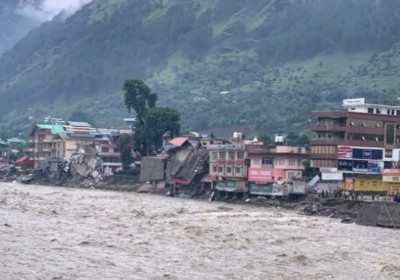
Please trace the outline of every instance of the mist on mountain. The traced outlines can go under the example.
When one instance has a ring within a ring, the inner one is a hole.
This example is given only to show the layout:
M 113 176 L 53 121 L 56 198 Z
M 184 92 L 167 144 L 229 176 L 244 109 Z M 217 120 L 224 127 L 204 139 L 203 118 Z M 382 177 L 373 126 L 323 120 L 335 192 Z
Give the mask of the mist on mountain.
M 17 13 L 38 21 L 42 22 L 50 20 L 59 13 L 63 10 L 65 10 L 69 16 L 74 13 L 86 4 L 90 3 L 93 0 L 43 0 L 41 1 L 37 1 L 25 2 L 25 5 L 20 5 L 16 10 Z

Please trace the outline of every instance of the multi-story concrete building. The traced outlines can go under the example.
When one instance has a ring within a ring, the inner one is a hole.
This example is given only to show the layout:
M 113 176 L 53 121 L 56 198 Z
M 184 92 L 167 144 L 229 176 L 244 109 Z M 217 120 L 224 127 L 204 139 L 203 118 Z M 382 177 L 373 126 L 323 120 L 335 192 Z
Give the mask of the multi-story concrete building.
M 275 195 L 273 192 L 273 185 L 277 182 L 281 181 L 282 182 L 294 179 L 298 179 L 302 178 L 304 169 L 303 161 L 309 157 L 305 147 L 278 145 L 275 146 L 246 146 L 247 156 L 250 161 L 250 166 L 248 172 L 248 182 L 250 190 L 250 193 L 261 195 Z
M 55 137 L 60 133 L 64 133 L 65 131 L 63 127 L 59 125 L 50 125 L 36 124 L 29 134 L 30 138 L 30 142 L 32 145 L 32 159 L 34 162 L 34 167 L 37 168 L 39 160 L 47 159 L 53 157 L 58 157 L 58 141 Z
M 350 189 L 369 190 L 375 187 L 377 178 L 381 175 L 384 168 L 390 168 L 394 162 L 400 161 L 400 106 L 391 106 L 365 103 L 365 98 L 359 98 L 357 99 L 348 99 L 343 101 L 343 106 L 346 110 L 340 111 L 318 112 L 312 112 L 312 118 L 318 121 L 310 128 L 315 133 L 315 137 L 311 142 L 311 152 L 310 156 L 311 162 L 311 167 L 320 168 L 331 168 L 334 173 L 343 173 L 347 185 Z M 363 175 L 370 175 L 370 179 L 361 176 Z M 369 180 L 374 180 L 375 183 L 368 184 Z M 377 189 L 383 190 L 384 186 L 381 186 Z
M 90 144 L 95 143 L 99 140 L 96 136 L 96 129 L 92 127 L 89 123 L 83 122 L 71 122 L 66 123 L 63 127 L 65 131 L 62 133 L 58 133 L 55 138 L 57 141 L 57 157 L 71 158 L 72 154 L 77 151 L 80 145 L 86 145 Z
M 217 190 L 222 191 L 240 193 L 247 192 L 247 184 L 246 184 L 249 162 L 246 158 L 246 151 L 244 145 L 222 145 L 220 146 L 212 146 L 208 147 L 210 151 L 210 159 L 209 157 L 210 165 L 209 178 L 213 183 Z
M 129 134 L 132 132 L 129 130 L 105 129 L 97 129 L 97 135 L 101 137 L 102 140 L 97 142 L 97 149 L 102 158 L 103 162 L 103 172 L 107 174 L 112 174 L 119 170 L 122 170 L 122 163 L 121 159 L 120 152 L 117 146 L 117 142 L 121 135 L 125 134 Z M 135 158 L 136 155 L 133 153 L 134 159 L 133 157 L 131 167 L 134 167 L 138 158 Z

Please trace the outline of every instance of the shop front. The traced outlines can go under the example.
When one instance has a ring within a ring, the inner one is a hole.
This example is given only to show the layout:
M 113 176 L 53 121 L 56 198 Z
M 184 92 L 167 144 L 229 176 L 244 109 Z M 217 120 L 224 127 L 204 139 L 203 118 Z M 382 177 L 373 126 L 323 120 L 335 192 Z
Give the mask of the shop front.
M 249 190 L 250 194 L 254 195 L 269 196 L 284 196 L 288 195 L 288 187 L 283 184 L 275 183 L 261 184 L 253 183 L 249 183 Z
M 217 190 L 221 191 L 232 192 L 247 192 L 246 182 L 243 180 L 224 180 L 222 181 L 218 181 L 217 184 Z
M 398 169 L 384 169 L 383 172 L 382 180 L 386 186 L 386 188 L 389 194 L 394 193 L 400 193 L 400 170 Z

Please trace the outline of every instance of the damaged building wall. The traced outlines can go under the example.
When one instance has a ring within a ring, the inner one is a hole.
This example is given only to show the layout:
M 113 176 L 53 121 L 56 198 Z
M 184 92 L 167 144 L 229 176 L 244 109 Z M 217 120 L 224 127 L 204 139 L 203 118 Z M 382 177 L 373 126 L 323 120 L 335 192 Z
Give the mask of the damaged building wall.
M 200 183 L 202 176 L 208 172 L 208 160 L 209 152 L 206 150 L 195 150 L 193 147 L 189 146 L 185 148 L 178 151 L 168 164 L 166 169 L 167 177 L 170 177 L 172 181 L 182 184 L 189 185 L 197 178 Z
M 71 172 L 78 175 L 83 177 L 87 177 L 92 176 L 90 177 L 96 178 L 100 177 L 102 168 L 102 159 L 98 155 L 97 151 L 95 147 L 90 145 L 82 145 L 77 152 L 73 153 L 70 160 L 71 168 Z
M 166 161 L 164 158 L 154 157 L 144 157 L 141 162 L 141 166 L 140 179 L 141 182 L 152 181 L 160 181 L 165 179 L 165 173 Z

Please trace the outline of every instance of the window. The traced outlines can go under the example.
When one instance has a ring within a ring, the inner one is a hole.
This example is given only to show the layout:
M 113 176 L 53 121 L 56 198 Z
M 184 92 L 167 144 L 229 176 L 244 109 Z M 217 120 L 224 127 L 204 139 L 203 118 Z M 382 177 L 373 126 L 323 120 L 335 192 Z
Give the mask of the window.
M 227 167 L 227 173 L 232 173 L 232 167 Z
M 385 157 L 388 158 L 392 158 L 393 156 L 393 150 L 391 149 L 385 149 Z
M 289 159 L 289 165 L 292 166 L 296 166 L 296 161 L 297 163 L 296 159 Z
M 252 164 L 255 165 L 261 165 L 261 159 L 257 158 L 259 159 L 253 159 L 252 162 L 253 160 Z
M 222 167 L 218 167 L 218 173 L 222 173 L 223 172 L 223 168 Z
M 368 113 L 372 113 L 370 114 L 374 113 L 374 109 L 372 108 L 368 108 Z
M 244 159 L 244 153 L 242 152 L 238 152 L 237 154 L 237 158 L 240 159 Z
M 220 152 L 219 155 L 219 159 L 221 159 L 225 160 L 226 158 L 226 153 L 224 152 Z
M 302 160 L 299 159 L 297 162 L 298 167 L 299 166 L 303 166 L 302 162 L 303 164 Z
M 210 144 L 213 145 L 214 143 L 213 139 L 212 141 L 211 139 Z M 205 145 L 207 145 L 206 143 Z
M 217 168 L 218 167 L 214 166 L 212 168 L 213 173 L 217 173 Z
M 275 165 L 285 165 L 285 159 L 275 159 L 274 161 Z
M 218 158 L 218 152 L 212 152 L 212 158 L 213 160 L 217 160 Z
M 103 146 L 102 151 L 104 153 L 108 153 L 109 152 L 109 148 L 104 148 Z
M 235 167 L 235 174 L 236 174 L 240 175 L 241 173 L 241 167 Z
M 273 163 L 273 158 L 265 157 L 263 157 L 262 160 L 262 164 L 268 165 L 272 165 Z
M 386 124 L 386 144 L 389 145 L 394 145 L 395 143 L 395 125 L 393 124 Z
M 235 153 L 233 152 L 229 152 L 229 158 L 230 160 L 234 160 L 235 158 Z
M 119 149 L 118 148 L 114 148 L 114 153 L 119 153 Z
M 400 115 L 400 110 L 396 110 L 396 115 Z

